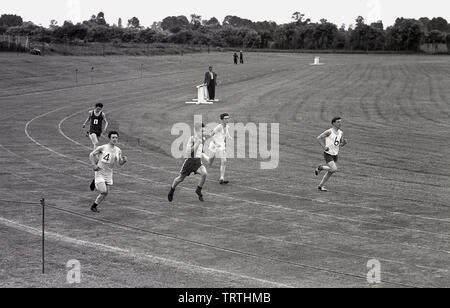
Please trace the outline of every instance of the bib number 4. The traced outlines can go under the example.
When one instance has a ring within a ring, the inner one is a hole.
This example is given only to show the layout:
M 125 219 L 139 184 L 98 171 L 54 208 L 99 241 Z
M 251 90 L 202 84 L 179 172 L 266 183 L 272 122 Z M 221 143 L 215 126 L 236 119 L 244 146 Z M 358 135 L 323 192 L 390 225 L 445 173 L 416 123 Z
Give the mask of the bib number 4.
M 107 154 L 107 155 L 103 157 L 103 160 L 107 162 L 108 164 L 110 160 L 110 154 Z

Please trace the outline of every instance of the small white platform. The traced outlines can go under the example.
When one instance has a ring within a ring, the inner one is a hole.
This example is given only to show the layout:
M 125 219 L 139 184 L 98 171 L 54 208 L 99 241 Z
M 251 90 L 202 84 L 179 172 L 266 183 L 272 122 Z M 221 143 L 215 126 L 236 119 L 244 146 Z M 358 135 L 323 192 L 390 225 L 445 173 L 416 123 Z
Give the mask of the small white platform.
M 215 103 L 213 102 L 219 102 L 219 100 L 217 99 L 213 100 L 209 100 L 208 97 L 208 93 L 207 86 L 203 84 L 196 87 L 198 90 L 198 98 L 191 101 L 186 102 L 186 104 L 194 104 L 198 105 L 202 104 L 211 105 Z
M 312 66 L 321 66 L 325 65 L 324 63 L 320 63 L 320 57 L 315 57 L 314 59 L 314 63 L 309 64 Z

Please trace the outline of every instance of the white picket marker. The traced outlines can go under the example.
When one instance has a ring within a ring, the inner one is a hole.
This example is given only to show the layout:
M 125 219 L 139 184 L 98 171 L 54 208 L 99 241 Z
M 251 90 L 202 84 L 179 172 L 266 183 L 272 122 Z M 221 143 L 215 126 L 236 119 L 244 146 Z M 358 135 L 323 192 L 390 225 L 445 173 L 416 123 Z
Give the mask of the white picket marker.
M 188 102 L 185 103 L 188 104 L 198 104 L 196 105 L 203 104 L 211 105 L 215 102 L 219 102 L 219 100 L 217 99 L 213 100 L 209 100 L 208 97 L 208 93 L 207 86 L 203 84 L 195 87 L 198 89 L 198 98 Z
M 320 66 L 324 65 L 324 63 L 320 63 L 320 57 L 317 57 L 317 55 L 314 59 L 314 63 L 310 64 L 312 66 Z

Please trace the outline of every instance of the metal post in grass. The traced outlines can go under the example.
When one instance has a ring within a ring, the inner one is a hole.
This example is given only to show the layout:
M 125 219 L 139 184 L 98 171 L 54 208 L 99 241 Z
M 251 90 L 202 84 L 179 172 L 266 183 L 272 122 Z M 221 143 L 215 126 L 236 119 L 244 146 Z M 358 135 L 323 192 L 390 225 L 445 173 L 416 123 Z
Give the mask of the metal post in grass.
M 75 72 L 76 82 L 77 87 L 78 85 L 78 69 L 76 69 Z
M 45 274 L 45 200 L 43 197 L 40 201 L 41 207 L 42 205 L 42 274 Z
M 91 67 L 91 84 L 93 84 L 93 79 L 94 67 Z

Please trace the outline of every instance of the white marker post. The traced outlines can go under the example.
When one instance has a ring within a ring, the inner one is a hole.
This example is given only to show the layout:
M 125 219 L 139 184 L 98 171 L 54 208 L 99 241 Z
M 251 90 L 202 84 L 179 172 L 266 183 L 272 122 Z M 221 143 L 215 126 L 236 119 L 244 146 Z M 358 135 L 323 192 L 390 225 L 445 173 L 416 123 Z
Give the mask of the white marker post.
M 213 101 L 208 99 L 208 93 L 207 86 L 204 84 L 200 85 L 199 85 L 196 87 L 198 91 L 198 98 L 191 101 L 186 102 L 186 104 L 194 104 L 198 105 L 202 104 L 211 105 L 214 103 L 212 102 L 217 102 L 220 100 L 215 100 Z
M 321 63 L 320 62 L 320 57 L 317 57 L 317 55 L 314 59 L 314 63 L 310 64 L 312 66 L 321 66 L 325 64 Z

